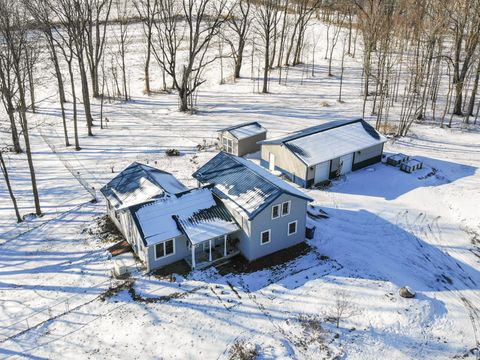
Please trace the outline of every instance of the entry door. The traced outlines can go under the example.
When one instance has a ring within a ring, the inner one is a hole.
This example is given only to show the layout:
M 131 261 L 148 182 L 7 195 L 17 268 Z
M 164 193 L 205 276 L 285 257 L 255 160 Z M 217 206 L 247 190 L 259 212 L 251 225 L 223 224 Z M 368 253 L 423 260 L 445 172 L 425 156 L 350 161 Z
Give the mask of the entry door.
M 273 153 L 269 153 L 269 169 L 270 171 L 274 171 L 275 169 L 275 155 Z
M 330 161 L 327 161 L 316 165 L 315 167 L 314 180 L 314 184 L 316 184 L 320 183 L 329 179 L 330 163 Z
M 354 154 L 353 153 L 342 156 L 340 159 L 341 169 L 340 175 L 341 173 L 341 175 L 351 172 L 352 169 L 353 159 Z

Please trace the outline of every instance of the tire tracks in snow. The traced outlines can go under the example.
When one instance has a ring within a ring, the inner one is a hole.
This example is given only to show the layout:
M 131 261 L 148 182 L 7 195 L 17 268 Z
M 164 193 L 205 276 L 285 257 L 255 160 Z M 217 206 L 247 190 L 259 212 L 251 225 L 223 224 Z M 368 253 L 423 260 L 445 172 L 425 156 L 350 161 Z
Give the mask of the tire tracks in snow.
M 477 285 L 473 279 L 468 275 L 463 267 L 448 252 L 438 248 L 442 239 L 442 232 L 439 225 L 440 215 L 429 221 L 427 214 L 422 212 L 418 214 L 412 223 L 409 218 L 408 211 L 403 211 L 397 215 L 397 221 L 402 219 L 406 228 L 414 237 L 417 243 L 417 249 L 420 253 L 440 274 L 440 279 L 436 278 L 443 284 L 443 288 L 453 294 L 466 310 L 471 323 L 475 347 L 470 350 L 472 353 L 477 352 L 477 358 L 480 358 L 480 309 L 475 304 L 480 303 L 480 299 L 470 299 L 464 294 L 454 285 L 455 281 L 460 282 L 466 290 L 473 290 Z M 439 254 L 444 255 L 441 257 L 427 251 L 419 239 L 419 235 L 424 235 L 429 242 L 431 246 L 435 246 Z M 444 275 L 446 269 L 449 276 Z M 454 277 L 453 281 L 450 277 Z

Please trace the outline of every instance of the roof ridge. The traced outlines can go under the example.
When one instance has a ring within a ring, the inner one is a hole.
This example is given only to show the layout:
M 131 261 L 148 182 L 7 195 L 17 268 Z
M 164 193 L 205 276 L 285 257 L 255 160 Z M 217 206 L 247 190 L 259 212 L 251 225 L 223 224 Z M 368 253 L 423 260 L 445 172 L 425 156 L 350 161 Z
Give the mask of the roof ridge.
M 256 176 L 260 177 L 268 182 L 276 188 L 282 190 L 284 190 L 283 189 L 264 176 L 260 174 L 254 170 L 237 159 L 235 158 L 237 157 L 233 157 L 233 158 L 236 162 L 240 164 L 247 169 L 255 174 Z M 234 156 L 226 153 L 225 153 L 226 154 L 230 156 Z M 250 161 L 248 160 L 244 159 L 246 160 L 244 161 Z M 252 164 L 254 164 L 253 161 Z
M 278 137 L 268 140 L 263 140 L 259 143 L 271 144 L 269 143 L 283 144 L 292 141 L 297 140 L 304 137 L 331 130 L 344 126 L 358 122 L 364 122 L 364 118 L 356 118 L 358 119 L 344 120 L 334 120 L 320 124 L 308 127 L 297 131 L 291 132 L 283 136 Z
M 234 159 L 238 162 L 243 166 L 272 185 L 278 190 L 281 192 L 285 192 L 293 196 L 299 196 L 286 189 L 285 188 L 280 186 L 268 178 L 257 172 L 256 171 L 240 161 L 236 159 Z M 259 167 L 262 171 L 267 171 L 262 168 L 258 165 L 252 162 L 249 162 L 252 164 Z M 245 161 L 250 161 L 247 159 L 242 159 Z M 277 180 L 284 181 L 280 179 L 279 179 Z M 233 155 L 228 154 L 228 155 L 233 156 Z M 288 184 L 286 184 L 290 186 L 292 185 Z M 274 175 L 272 174 L 272 176 L 276 176 Z
M 246 122 L 234 125 L 218 130 L 219 132 L 224 131 L 228 131 L 238 129 L 238 128 L 250 125 L 256 124 L 260 126 L 260 127 L 264 127 L 257 121 L 253 121 L 251 122 Z
M 341 123 L 336 124 L 330 127 L 327 126 L 329 123 L 322 124 L 315 126 L 310 127 L 299 131 L 299 132 L 303 131 L 307 131 L 310 129 L 313 131 L 309 132 L 295 136 L 290 137 L 282 142 L 283 143 L 289 142 L 292 141 L 308 136 L 316 134 L 321 132 L 325 132 L 331 130 L 344 126 L 358 122 L 363 121 L 363 119 L 359 118 L 360 119 L 348 120 L 347 120 Z M 321 128 L 317 130 L 319 131 L 314 131 L 313 132 L 314 128 Z M 321 129 L 322 126 L 325 126 L 325 128 Z M 335 119 L 334 121 L 331 122 L 335 122 Z

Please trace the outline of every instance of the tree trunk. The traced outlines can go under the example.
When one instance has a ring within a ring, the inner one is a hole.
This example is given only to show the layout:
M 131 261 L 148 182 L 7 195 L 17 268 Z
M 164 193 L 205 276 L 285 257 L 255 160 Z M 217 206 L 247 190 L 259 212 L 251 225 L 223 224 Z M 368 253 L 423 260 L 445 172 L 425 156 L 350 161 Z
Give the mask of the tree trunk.
M 282 28 L 280 39 L 279 55 L 278 58 L 277 67 L 281 67 L 283 65 L 282 62 L 284 52 L 284 48 L 286 33 L 287 15 L 288 11 L 289 1 L 287 0 L 285 4 L 284 13 L 283 15 Z
M 476 93 L 477 94 L 480 76 L 480 61 L 479 59 L 475 77 L 474 84 L 472 89 L 471 96 L 469 102 L 467 113 L 466 123 L 468 124 L 469 122 L 469 117 L 474 115 L 473 114 L 476 97 Z
M 59 98 L 61 110 L 65 145 L 66 147 L 70 146 L 68 135 L 68 131 L 66 122 L 66 118 L 64 104 L 66 102 L 65 95 L 64 85 L 62 76 L 61 71 L 59 65 L 58 59 L 53 42 L 50 40 L 46 40 L 48 41 L 52 57 L 52 61 L 54 66 L 58 86 L 59 94 Z
M 264 63 L 264 67 L 263 86 L 262 93 L 268 93 L 268 82 L 269 62 L 270 41 L 269 35 L 267 35 L 266 37 L 265 54 Z
M 34 68 L 33 70 L 33 65 L 30 60 L 31 60 L 31 58 L 28 53 L 28 49 L 27 51 L 25 51 L 27 67 L 26 71 L 27 73 L 29 89 L 30 100 L 31 104 L 30 106 L 33 113 L 37 112 L 36 111 L 35 100 L 35 95 L 34 78 L 33 74 Z
M 78 127 L 77 120 L 77 104 L 75 87 L 73 70 L 71 61 L 69 61 L 68 64 L 71 86 L 72 95 L 73 115 L 74 132 L 75 150 L 77 151 L 81 150 L 81 148 L 79 144 Z
M 462 110 L 463 90 L 463 82 L 457 81 L 455 85 L 455 93 L 456 93 L 454 105 L 453 114 L 456 115 L 462 116 L 463 114 Z
M 237 51 L 237 57 L 235 62 L 234 73 L 234 78 L 236 79 L 240 78 L 240 74 L 243 60 L 243 54 L 245 45 L 245 41 L 244 39 L 240 39 Z
M 95 98 L 99 97 L 98 75 L 98 71 L 97 64 L 91 64 L 90 67 L 90 73 L 92 85 L 92 96 Z
M 20 68 L 20 59 L 16 57 L 14 60 L 15 73 L 17 82 L 19 102 L 19 107 L 18 111 L 24 139 L 25 147 L 25 152 L 26 152 L 30 175 L 32 188 L 32 192 L 34 197 L 35 211 L 36 215 L 41 215 L 41 210 L 38 191 L 37 187 L 35 171 L 31 151 L 27 118 L 26 113 L 26 106 L 25 93 L 22 81 L 22 71 Z
M 85 113 L 88 132 L 88 136 L 93 136 L 92 130 L 93 118 L 92 120 L 90 101 L 88 83 L 85 66 L 83 59 L 81 55 L 78 56 L 79 69 L 81 78 L 82 88 L 82 96 L 84 104 Z M 80 51 L 77 52 L 80 54 Z
M 23 108 L 20 111 L 20 120 L 22 125 L 22 129 L 25 145 L 25 152 L 26 152 L 30 175 L 33 195 L 34 196 L 35 212 L 37 216 L 41 215 L 41 210 L 35 172 L 31 150 L 28 125 L 25 110 L 24 103 L 24 99 L 19 101 L 23 104 L 19 105 Z M 20 98 L 25 97 L 21 93 Z
M 144 69 L 145 79 L 145 92 L 148 96 L 149 95 L 151 91 L 150 86 L 150 80 L 149 71 L 151 56 L 151 45 L 152 47 L 151 40 L 152 36 L 151 27 L 149 27 L 147 39 L 147 51 L 145 65 Z
M 10 181 L 6 165 L 3 158 L 2 152 L 0 150 L 0 167 L 2 171 L 10 198 L 12 202 L 17 220 L 18 223 L 22 222 L 22 219 L 20 215 L 16 199 L 13 192 Z

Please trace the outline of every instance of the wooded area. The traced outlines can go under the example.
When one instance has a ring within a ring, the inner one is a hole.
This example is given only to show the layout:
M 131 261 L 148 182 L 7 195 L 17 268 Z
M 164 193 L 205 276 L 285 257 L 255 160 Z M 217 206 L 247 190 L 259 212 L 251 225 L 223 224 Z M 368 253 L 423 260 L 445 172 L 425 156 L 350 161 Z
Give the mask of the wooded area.
M 279 82 L 287 81 L 288 68 L 304 64 L 315 74 L 315 48 L 318 41 L 326 43 L 325 58 L 328 62 L 328 76 L 340 76 L 338 102 L 342 101 L 342 82 L 344 57 L 360 57 L 363 65 L 362 84 L 358 91 L 363 100 L 362 117 L 373 117 L 376 129 L 394 136 L 406 136 L 414 122 L 425 122 L 451 127 L 454 117 L 461 117 L 464 125 L 477 124 L 480 105 L 477 95 L 480 75 L 480 0 L 343 0 L 339 1 L 315 0 L 0 0 L 0 91 L 3 107 L 0 119 L 2 131 L 8 132 L 8 139 L 0 144 L 0 155 L 25 152 L 28 165 L 36 216 L 42 213 L 37 187 L 29 135 L 29 114 L 35 113 L 38 89 L 39 63 L 48 59 L 53 70 L 62 122 L 64 145 L 81 151 L 79 127 L 85 123 L 89 137 L 104 128 L 104 114 L 94 115 L 91 108 L 91 101 L 129 101 L 131 81 L 125 60 L 132 42 L 132 25 L 141 24 L 143 31 L 144 54 L 138 54 L 138 61 L 144 61 L 144 90 L 147 95 L 173 91 L 178 95 L 179 111 L 193 111 L 197 105 L 196 95 L 207 79 L 206 72 L 215 63 L 221 63 L 220 81 L 249 77 L 258 83 L 259 92 L 268 93 L 273 71 L 279 74 Z M 1 155 L 0 164 L 18 220 L 22 221 L 15 199 L 15 184 L 9 180 L 7 163 Z M 308 32 L 312 25 L 319 22 L 327 26 L 327 38 L 320 38 Z M 151 88 L 152 77 L 162 79 L 162 88 L 158 90 Z M 228 60 L 234 64 L 232 74 L 224 74 L 224 64 Z M 334 50 L 342 48 L 341 59 L 334 59 Z M 65 112 L 65 103 L 72 103 L 72 114 Z M 399 109 L 400 118 L 390 116 L 393 108 Z M 332 60 L 341 61 L 341 67 L 335 67 Z M 251 66 L 249 75 L 244 69 L 247 63 Z M 259 65 L 255 74 L 254 65 L 258 59 Z

